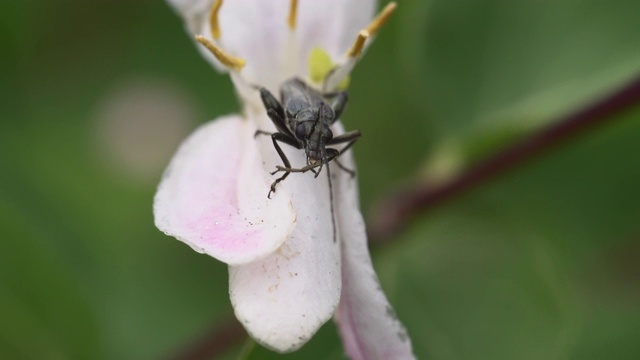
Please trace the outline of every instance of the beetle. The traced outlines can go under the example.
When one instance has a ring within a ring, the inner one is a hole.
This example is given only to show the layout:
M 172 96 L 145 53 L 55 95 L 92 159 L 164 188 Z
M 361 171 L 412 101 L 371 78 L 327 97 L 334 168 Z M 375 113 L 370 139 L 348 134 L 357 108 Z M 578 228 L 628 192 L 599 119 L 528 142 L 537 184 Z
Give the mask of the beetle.
M 264 87 L 259 89 L 262 101 L 269 117 L 276 127 L 277 131 L 273 133 L 260 130 L 256 131 L 255 136 L 262 135 L 270 135 L 274 146 L 282 161 L 284 166 L 278 166 L 272 175 L 281 171 L 285 173 L 272 183 L 268 195 L 268 199 L 276 189 L 276 185 L 288 177 L 291 172 L 303 172 L 310 171 L 314 172 L 316 177 L 320 174 L 323 165 L 327 165 L 327 173 L 330 178 L 329 163 L 350 148 L 358 139 L 361 135 L 359 130 L 351 131 L 334 137 L 330 127 L 339 119 L 345 108 L 348 98 L 346 91 L 324 94 L 314 89 L 298 78 L 293 78 L 282 85 L 280 93 L 280 101 Z M 292 168 L 288 159 L 280 147 L 279 142 L 289 145 L 298 149 L 304 149 L 307 160 L 307 166 L 300 168 Z M 328 148 L 327 146 L 342 144 L 347 143 L 342 149 Z M 339 167 L 353 175 L 356 174 L 351 170 L 347 169 L 335 160 Z M 329 184 L 331 188 L 331 178 Z
M 350 131 L 334 137 L 330 128 L 341 116 L 347 103 L 348 97 L 345 91 L 334 93 L 322 93 L 314 89 L 298 78 L 294 78 L 285 82 L 280 89 L 280 102 L 265 87 L 259 88 L 262 101 L 269 117 L 278 131 L 271 133 L 260 130 L 256 131 L 255 136 L 262 135 L 269 135 L 277 152 L 285 166 L 277 166 L 272 176 L 281 171 L 285 173 L 272 183 L 268 195 L 268 199 L 276 189 L 276 185 L 287 178 L 291 172 L 300 172 L 313 171 L 316 179 L 326 164 L 329 187 L 331 214 L 333 230 L 333 239 L 336 243 L 336 230 L 333 203 L 333 191 L 329 164 L 333 159 L 340 168 L 354 176 L 355 172 L 342 166 L 336 158 L 346 151 L 360 138 L 361 134 L 359 130 Z M 288 159 L 280 147 L 280 142 L 305 151 L 307 166 L 300 168 L 292 168 Z M 326 146 L 343 144 L 347 144 L 340 150 Z

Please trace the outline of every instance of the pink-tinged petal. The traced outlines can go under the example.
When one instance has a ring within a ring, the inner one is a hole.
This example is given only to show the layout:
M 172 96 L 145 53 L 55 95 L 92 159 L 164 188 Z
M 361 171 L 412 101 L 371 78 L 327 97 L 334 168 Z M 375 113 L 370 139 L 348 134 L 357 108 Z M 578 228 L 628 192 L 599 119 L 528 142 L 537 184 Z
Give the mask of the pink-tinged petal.
M 321 325 L 331 318 L 337 308 L 341 291 L 341 273 L 339 240 L 334 243 L 326 168 L 317 179 L 310 173 L 300 174 L 293 173 L 278 186 L 277 193 L 283 191 L 291 194 L 292 203 L 297 215 L 297 224 L 289 239 L 275 252 L 267 258 L 245 265 L 230 267 L 230 295 L 236 316 L 246 328 L 253 338 L 265 346 L 280 352 L 294 351 L 308 341 Z M 282 146 L 294 167 L 305 165 L 304 151 Z M 271 149 L 265 148 L 264 153 L 268 168 L 280 163 L 272 145 Z M 339 169 L 332 167 L 334 174 Z
M 358 191 L 356 181 L 347 177 L 341 177 L 337 185 L 337 212 L 342 240 L 342 271 L 343 289 L 336 318 L 346 352 L 352 360 L 370 360 L 374 359 L 389 360 L 414 359 L 411 343 L 406 330 L 397 318 L 394 311 L 383 292 L 373 267 L 368 249 L 364 222 L 359 207 Z M 340 157 L 341 161 L 348 167 L 353 167 L 352 155 L 348 153 Z
M 155 223 L 160 230 L 191 246 L 196 251 L 207 254 L 229 264 L 244 264 L 266 256 L 279 248 L 293 230 L 295 223 L 295 215 L 286 192 L 267 200 L 267 193 L 271 180 L 263 165 L 258 142 L 254 138 L 255 128 L 254 123 L 238 116 L 227 116 L 201 126 L 183 143 L 166 170 L 155 197 L 154 204 Z

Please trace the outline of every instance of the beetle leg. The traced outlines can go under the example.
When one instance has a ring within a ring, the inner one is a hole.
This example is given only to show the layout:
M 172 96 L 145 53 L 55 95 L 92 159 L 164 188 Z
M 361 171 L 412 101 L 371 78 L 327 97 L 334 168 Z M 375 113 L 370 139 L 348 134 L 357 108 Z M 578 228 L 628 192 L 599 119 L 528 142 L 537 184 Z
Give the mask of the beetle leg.
M 283 108 L 279 101 L 265 88 L 260 88 L 260 93 L 262 101 L 267 111 L 267 114 L 272 121 L 276 127 L 278 131 L 293 138 L 294 136 L 288 128 L 286 124 L 285 117 L 285 113 Z
M 349 132 L 341 135 L 334 138 L 329 143 L 333 145 L 349 141 L 346 146 L 339 150 L 338 155 L 334 156 L 336 164 L 344 171 L 350 174 L 351 178 L 355 177 L 356 173 L 355 171 L 348 168 L 344 166 L 340 163 L 336 157 L 344 153 L 350 149 L 355 143 L 359 138 L 361 134 L 359 130 L 354 130 L 356 131 Z
M 355 171 L 347 168 L 338 162 L 336 158 L 350 149 L 361 136 L 361 134 L 358 129 L 341 135 L 334 138 L 326 145 L 333 145 L 348 142 L 348 144 L 340 150 L 332 148 L 327 148 L 327 162 L 335 160 L 338 166 L 353 177 L 355 176 Z M 288 166 L 277 166 L 277 171 L 283 171 L 287 173 L 295 172 L 302 173 L 309 171 L 321 166 L 323 163 L 311 164 L 299 169 L 293 169 Z
M 356 175 L 355 171 L 348 168 L 343 165 L 338 161 L 338 157 L 348 149 L 347 147 L 344 148 L 340 150 L 339 150 L 331 148 L 326 149 L 328 157 L 328 162 L 329 162 L 333 161 L 340 169 L 348 173 L 352 178 Z
M 337 158 L 335 160 L 334 158 L 334 163 L 336 163 L 340 169 L 346 172 L 350 175 L 351 178 L 353 178 L 356 176 L 356 172 L 353 170 L 348 168 L 341 164 Z
M 328 142 L 327 145 L 334 145 L 349 142 L 340 152 L 341 153 L 345 152 L 348 148 L 349 148 L 360 138 L 361 134 L 359 130 L 354 130 L 335 137 Z
M 260 88 L 259 90 L 262 101 L 264 105 L 267 110 L 274 109 L 281 118 L 284 118 L 284 110 L 280 102 L 276 99 L 274 95 L 265 88 Z
M 289 168 L 291 167 L 290 163 L 288 159 L 278 144 L 278 141 L 280 141 L 301 150 L 301 147 L 296 139 L 285 134 L 279 133 L 275 133 L 271 135 L 273 144 L 285 167 Z M 280 182 L 284 180 L 291 172 L 285 172 L 281 177 L 276 179 L 271 185 L 270 190 L 268 194 L 268 199 L 272 193 L 276 191 L 276 185 Z M 279 171 L 277 170 L 273 172 L 270 174 L 273 175 Z
M 259 135 L 267 135 L 271 136 L 273 134 L 271 133 L 266 131 L 260 130 L 256 130 L 256 132 L 254 134 L 254 138 L 255 138 Z
M 346 91 L 342 91 L 342 92 L 327 94 L 325 96 L 327 99 L 335 114 L 334 119 L 332 123 L 338 120 L 341 116 L 346 106 L 348 99 L 348 95 Z
M 278 166 L 276 171 L 270 173 L 273 175 L 280 171 L 285 171 L 284 175 L 274 181 L 271 185 L 270 190 L 268 194 L 269 199 L 271 194 L 276 191 L 276 185 L 283 180 L 289 175 L 291 171 L 285 170 L 280 170 L 281 168 L 286 169 L 291 168 L 290 162 L 286 156 L 278 143 L 278 142 L 282 142 L 298 149 L 302 149 L 300 145 L 296 139 L 285 134 L 277 132 L 275 133 L 269 133 L 261 130 L 257 130 L 254 136 L 261 135 L 270 135 L 274 146 L 284 165 L 285 168 Z

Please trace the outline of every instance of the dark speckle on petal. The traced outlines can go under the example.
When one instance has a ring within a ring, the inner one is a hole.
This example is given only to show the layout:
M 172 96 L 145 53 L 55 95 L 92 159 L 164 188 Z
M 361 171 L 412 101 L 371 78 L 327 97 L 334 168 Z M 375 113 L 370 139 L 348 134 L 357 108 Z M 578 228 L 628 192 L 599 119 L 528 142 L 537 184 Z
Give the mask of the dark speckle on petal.
M 397 320 L 397 315 L 394 309 L 391 307 L 387 305 L 386 310 L 387 315 L 395 320 Z
M 403 342 L 409 341 L 408 340 L 409 338 L 407 333 L 405 329 L 403 329 L 397 333 L 398 338 Z

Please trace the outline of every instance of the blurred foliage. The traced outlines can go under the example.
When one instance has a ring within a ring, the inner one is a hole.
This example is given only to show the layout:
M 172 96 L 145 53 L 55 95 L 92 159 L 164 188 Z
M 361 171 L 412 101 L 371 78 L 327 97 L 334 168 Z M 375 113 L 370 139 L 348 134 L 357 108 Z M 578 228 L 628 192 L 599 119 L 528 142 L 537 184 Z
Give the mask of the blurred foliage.
M 107 158 L 96 121 L 110 93 L 131 82 L 161 83 L 190 98 L 199 123 L 238 110 L 229 79 L 214 72 L 193 48 L 178 19 L 162 1 L 44 1 L 0 2 L 0 339 L 0 359 L 146 359 L 167 356 L 231 316 L 225 266 L 158 232 L 153 225 L 151 202 L 163 165 L 147 176 Z M 373 250 L 384 288 L 412 336 L 419 359 L 637 359 L 640 355 L 640 225 L 640 170 L 637 165 L 640 107 L 590 134 L 571 141 L 566 146 L 423 217 L 391 244 Z M 467 162 L 497 150 L 511 137 L 527 133 L 621 84 L 640 70 L 639 1 L 566 0 L 520 2 L 504 0 L 407 0 L 367 53 L 353 75 L 346 127 L 362 129 L 364 136 L 356 148 L 364 213 L 376 199 L 417 174 L 441 143 L 454 144 Z M 256 346 L 250 358 L 341 359 L 343 353 L 333 324 L 327 324 L 300 352 L 282 356 Z M 178 144 L 161 138 L 164 123 L 142 128 L 140 143 L 164 149 Z M 233 359 L 240 349 L 234 348 L 227 356 Z

